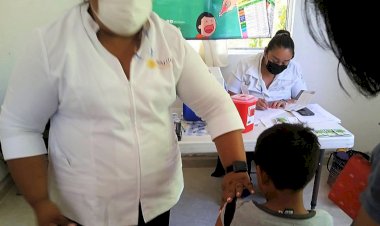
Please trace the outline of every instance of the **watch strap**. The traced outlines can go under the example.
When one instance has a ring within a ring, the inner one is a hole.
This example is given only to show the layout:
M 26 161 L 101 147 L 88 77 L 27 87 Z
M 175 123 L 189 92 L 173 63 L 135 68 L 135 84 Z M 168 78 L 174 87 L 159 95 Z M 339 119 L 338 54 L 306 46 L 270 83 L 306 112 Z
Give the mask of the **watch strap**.
M 247 163 L 244 161 L 234 161 L 232 165 L 226 167 L 226 173 L 235 172 L 247 172 L 248 170 Z

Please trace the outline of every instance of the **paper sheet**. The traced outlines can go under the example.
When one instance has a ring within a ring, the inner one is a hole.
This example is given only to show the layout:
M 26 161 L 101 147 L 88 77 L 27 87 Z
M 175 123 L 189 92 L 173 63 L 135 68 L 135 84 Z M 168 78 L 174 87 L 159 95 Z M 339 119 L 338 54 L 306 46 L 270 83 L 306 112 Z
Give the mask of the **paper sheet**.
M 312 91 L 301 90 L 299 94 L 297 95 L 297 99 L 295 103 L 289 104 L 286 105 L 285 108 L 286 111 L 296 111 L 305 107 L 310 103 L 315 93 L 316 92 Z
M 286 112 L 282 109 L 275 109 L 269 108 L 266 110 L 255 110 L 254 120 L 254 124 L 256 125 L 260 123 L 260 121 L 264 123 L 263 120 L 266 121 L 269 119 L 272 119 L 281 114 L 285 113 Z
M 207 134 L 206 126 L 206 122 L 202 121 L 196 121 L 192 122 L 188 121 L 182 121 L 182 125 L 184 129 L 184 132 L 186 136 L 202 136 Z
M 317 104 L 310 104 L 307 106 L 312 112 L 313 110 L 314 114 L 313 116 L 303 116 L 296 112 L 292 111 L 291 113 L 301 121 L 301 122 L 309 124 L 312 123 L 326 122 L 330 121 L 334 122 L 341 123 L 341 120 L 327 111 Z

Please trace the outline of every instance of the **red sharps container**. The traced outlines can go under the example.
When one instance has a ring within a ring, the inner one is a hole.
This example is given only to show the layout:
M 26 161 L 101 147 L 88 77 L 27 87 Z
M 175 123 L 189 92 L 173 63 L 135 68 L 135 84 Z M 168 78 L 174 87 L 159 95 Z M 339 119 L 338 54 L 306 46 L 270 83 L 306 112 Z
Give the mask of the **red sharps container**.
M 253 130 L 254 126 L 254 115 L 256 107 L 257 98 L 256 97 L 252 95 L 242 94 L 238 94 L 231 96 L 231 97 L 239 113 L 245 128 L 242 133 L 245 133 Z

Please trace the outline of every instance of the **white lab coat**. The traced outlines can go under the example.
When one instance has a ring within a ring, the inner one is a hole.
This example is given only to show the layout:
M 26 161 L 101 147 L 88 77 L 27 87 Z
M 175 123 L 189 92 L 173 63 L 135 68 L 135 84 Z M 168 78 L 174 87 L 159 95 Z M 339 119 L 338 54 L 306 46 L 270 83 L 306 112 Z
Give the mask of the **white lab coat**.
M 279 100 L 295 98 L 301 90 L 307 90 L 307 87 L 302 77 L 302 72 L 300 66 L 294 60 L 290 61 L 287 68 L 281 73 L 275 76 L 273 81 L 267 89 L 261 75 L 261 62 L 264 55 L 262 52 L 244 59 L 239 62 L 233 75 L 231 75 L 227 81 L 227 88 L 232 92 L 237 93 L 241 93 L 241 85 L 244 84 L 248 86 L 249 93 L 259 98 L 264 98 L 268 101 L 277 101 Z
M 41 135 L 47 120 L 51 119 L 49 142 L 49 173 L 50 195 L 58 204 L 64 215 L 86 226 L 115 226 L 136 225 L 138 220 L 138 206 L 140 201 L 145 220 L 150 220 L 173 207 L 178 200 L 183 189 L 181 157 L 176 138 L 172 125 L 170 107 L 176 99 L 177 95 L 208 123 L 208 129 L 212 139 L 227 132 L 243 128 L 240 118 L 229 96 L 210 73 L 200 58 L 183 39 L 178 29 L 161 19 L 153 12 L 144 28 L 141 46 L 131 63 L 130 80 L 127 80 L 119 61 L 105 49 L 96 37 L 98 26 L 87 12 L 88 4 L 81 4 L 72 9 L 57 21 L 37 30 L 33 35 L 29 36 L 30 42 L 23 57 L 16 64 L 2 108 L 0 119 L 0 133 L 5 159 L 10 159 L 47 154 Z

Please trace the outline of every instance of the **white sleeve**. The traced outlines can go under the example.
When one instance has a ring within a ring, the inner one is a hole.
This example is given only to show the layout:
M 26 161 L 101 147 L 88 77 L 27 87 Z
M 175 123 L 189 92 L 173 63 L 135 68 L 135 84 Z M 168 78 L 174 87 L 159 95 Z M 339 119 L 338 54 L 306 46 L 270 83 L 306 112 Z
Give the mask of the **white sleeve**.
M 39 155 L 47 153 L 42 137 L 42 133 L 49 118 L 55 111 L 58 105 L 57 88 L 52 85 L 51 77 L 49 79 L 49 69 L 46 51 L 40 33 L 37 31 L 29 37 L 30 42 L 25 49 L 24 53 L 15 65 L 7 90 L 0 117 L 0 135 L 4 158 L 6 160 L 11 159 Z
M 177 84 L 177 92 L 179 97 L 198 115 L 207 122 L 207 129 L 213 139 L 228 132 L 244 128 L 240 116 L 229 95 L 210 72 L 198 54 L 184 41 L 184 50 L 183 65 L 180 77 Z
M 296 78 L 295 82 L 291 89 L 291 98 L 295 98 L 301 90 L 307 90 L 307 87 L 305 81 L 303 79 L 302 71 L 299 65 L 295 63 L 295 70 L 294 70 Z
M 229 76 L 227 83 L 227 89 L 232 92 L 235 93 L 241 93 L 241 85 L 242 85 L 244 80 L 243 79 L 242 77 L 245 76 L 245 72 L 243 69 L 242 62 L 239 62 L 235 71 L 231 76 Z

